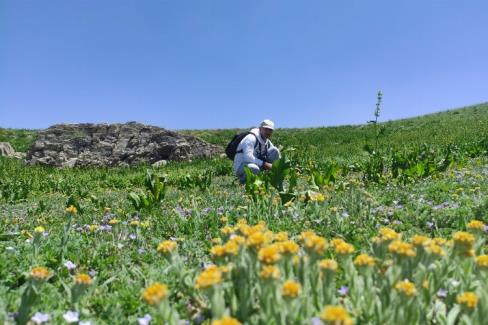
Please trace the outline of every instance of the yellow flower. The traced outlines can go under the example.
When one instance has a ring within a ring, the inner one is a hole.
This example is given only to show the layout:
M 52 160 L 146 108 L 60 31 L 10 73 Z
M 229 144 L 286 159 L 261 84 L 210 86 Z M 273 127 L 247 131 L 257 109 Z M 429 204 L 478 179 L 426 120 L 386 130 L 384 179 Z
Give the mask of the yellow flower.
M 151 305 L 154 305 L 159 303 L 167 297 L 168 293 L 168 289 L 166 285 L 157 282 L 144 290 L 143 294 L 143 298 L 146 302 L 147 303 Z
M 90 232 L 95 232 L 99 227 L 98 225 L 94 224 L 90 225 L 89 224 L 88 228 Z
M 274 240 L 278 242 L 283 242 L 288 240 L 288 233 L 286 232 L 280 232 L 276 234 L 275 233 Z
M 328 324 L 339 325 L 351 325 L 353 324 L 352 320 L 344 307 L 340 306 L 329 305 L 324 308 L 320 314 L 320 318 Z
M 310 201 L 315 202 L 321 202 L 325 201 L 326 197 L 321 193 L 315 192 L 311 193 L 310 192 L 309 199 Z
M 389 252 L 390 252 L 398 256 L 401 256 L 412 257 L 416 256 L 416 252 L 414 251 L 413 246 L 412 244 L 406 243 L 399 240 L 396 240 L 391 243 L 388 247 Z
M 232 270 L 233 268 L 233 264 L 229 263 L 229 264 L 221 266 L 219 266 L 219 268 L 222 273 L 222 274 L 226 274 Z
M 442 245 L 441 246 L 446 244 L 447 242 L 447 240 L 443 238 L 439 237 L 435 237 L 437 238 L 433 238 L 432 241 L 433 242 L 438 245 Z
M 140 225 L 140 221 L 138 220 L 132 220 L 130 223 L 131 226 L 138 226 Z
M 44 227 L 40 226 L 39 226 L 34 229 L 35 233 L 41 234 L 45 231 Z
M 104 213 L 105 215 L 109 213 L 110 213 L 111 209 L 107 207 L 104 208 Z
M 462 256 L 470 257 L 474 256 L 474 251 L 473 246 L 475 241 L 475 237 L 471 234 L 466 232 L 457 232 L 453 234 L 454 246 L 454 248 L 457 253 Z
M 220 319 L 212 321 L 211 325 L 240 325 L 241 323 L 236 319 L 229 316 L 224 316 Z
M 221 227 L 220 232 L 224 235 L 229 235 L 233 233 L 234 232 L 234 228 L 229 226 L 226 226 L 222 228 Z
M 410 297 L 416 295 L 417 291 L 414 284 L 407 279 L 408 280 L 401 281 L 396 283 L 398 284 L 395 285 L 395 289 L 399 291 L 403 294 Z
M 220 219 L 221 222 L 224 223 L 228 222 L 228 217 L 224 216 L 223 215 Z
M 277 262 L 281 259 L 280 248 L 277 244 L 276 244 L 261 248 L 258 253 L 258 260 L 265 264 L 273 264 Z
M 38 280 L 46 280 L 50 277 L 51 273 L 50 272 L 47 268 L 43 267 L 35 267 L 30 271 L 30 275 L 33 279 Z
M 214 265 L 213 265 L 211 266 L 210 266 L 202 272 L 200 274 L 197 278 L 195 287 L 198 289 L 205 289 L 213 286 L 222 282 L 222 270 L 218 267 Z
M 358 266 L 374 266 L 375 264 L 375 259 L 367 254 L 361 254 L 357 256 L 354 261 L 354 264 Z
M 261 232 L 257 232 L 250 235 L 247 240 L 246 243 L 249 247 L 253 247 L 257 249 L 267 243 L 267 237 Z
M 291 240 L 287 240 L 279 243 L 281 247 L 283 254 L 291 255 L 294 254 L 298 253 L 299 249 L 299 245 L 293 241 Z
M 236 240 L 229 240 L 223 247 L 225 251 L 226 254 L 231 255 L 237 255 L 239 250 L 240 245 L 238 241 Z
M 428 254 L 436 255 L 441 257 L 445 255 L 445 251 L 442 248 L 442 247 L 432 242 L 431 242 L 423 247 Z
M 303 242 L 308 238 L 316 235 L 314 231 L 304 231 L 299 235 L 299 239 L 302 243 Z
M 336 272 L 338 268 L 338 265 L 336 261 L 331 259 L 324 259 L 319 262 L 319 266 L 321 270 L 326 270 Z
M 467 227 L 468 229 L 477 230 L 483 231 L 485 227 L 485 225 L 482 221 L 476 220 L 472 220 L 468 223 Z
M 478 267 L 488 269 L 488 255 L 481 255 L 477 257 L 476 258 L 476 262 L 478 266 Z
M 470 308 L 473 309 L 477 306 L 478 300 L 478 299 L 477 295 L 473 292 L 465 292 L 463 293 L 458 295 L 457 298 L 457 302 L 460 304 Z
M 335 252 L 340 255 L 346 255 L 350 254 L 354 252 L 354 248 L 352 245 L 345 242 L 338 244 L 335 248 Z
M 72 214 L 76 214 L 78 211 L 76 207 L 72 205 L 70 205 L 70 206 L 66 208 L 66 212 Z
M 115 218 L 110 220 L 109 220 L 108 224 L 111 225 L 115 225 L 121 222 L 117 219 Z
M 309 236 L 304 239 L 304 246 L 307 251 L 320 255 L 324 254 L 326 249 L 327 249 L 327 243 L 326 239 L 320 236 L 314 234 L 314 235 Z
M 399 240 L 401 236 L 400 234 L 396 232 L 392 229 L 387 227 L 381 227 L 379 231 L 381 239 L 384 241 L 388 241 Z
M 416 246 L 421 246 L 428 242 L 430 239 L 428 237 L 421 235 L 414 235 L 411 239 L 411 243 Z
M 141 222 L 140 225 L 141 227 L 146 229 L 150 227 L 150 222 L 148 221 L 143 221 L 145 222 Z
M 345 243 L 345 241 L 343 239 L 339 238 L 335 238 L 330 241 L 332 246 L 335 248 L 337 246 L 343 243 Z
M 231 236 L 228 242 L 232 242 L 238 245 L 244 244 L 246 241 L 247 240 L 243 237 L 238 235 L 235 235 Z
M 475 238 L 472 234 L 465 232 L 460 231 L 453 234 L 453 239 L 455 243 L 455 244 L 468 246 L 472 246 L 475 240 Z
M 157 251 L 164 254 L 169 254 L 173 252 L 177 247 L 177 243 L 175 241 L 169 240 L 167 240 L 160 243 L 157 248 Z
M 301 286 L 299 283 L 292 280 L 288 280 L 283 284 L 282 293 L 283 297 L 288 298 L 295 298 L 300 294 L 301 290 Z
M 281 275 L 279 268 L 273 265 L 264 265 L 259 274 L 261 278 L 266 279 L 278 279 Z
M 224 257 L 226 253 L 224 246 L 220 245 L 216 245 L 210 248 L 210 254 L 215 257 Z
M 89 275 L 85 274 L 78 274 L 75 278 L 75 283 L 77 284 L 90 285 L 92 283 L 92 279 Z

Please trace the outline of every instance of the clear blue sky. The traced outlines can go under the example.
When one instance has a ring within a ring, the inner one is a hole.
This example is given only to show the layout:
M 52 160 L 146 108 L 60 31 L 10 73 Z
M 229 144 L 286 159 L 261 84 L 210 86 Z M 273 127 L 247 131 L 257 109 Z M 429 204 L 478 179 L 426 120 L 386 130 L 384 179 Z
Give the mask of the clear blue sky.
M 235 0 L 0 0 L 0 127 L 25 128 L 44 128 L 56 123 L 137 121 L 172 129 L 245 127 L 255 125 L 264 118 L 272 118 L 279 127 L 302 127 L 365 123 L 372 118 L 378 89 L 385 93 L 381 121 L 412 116 L 488 101 L 488 1 L 376 0 L 337 1 Z

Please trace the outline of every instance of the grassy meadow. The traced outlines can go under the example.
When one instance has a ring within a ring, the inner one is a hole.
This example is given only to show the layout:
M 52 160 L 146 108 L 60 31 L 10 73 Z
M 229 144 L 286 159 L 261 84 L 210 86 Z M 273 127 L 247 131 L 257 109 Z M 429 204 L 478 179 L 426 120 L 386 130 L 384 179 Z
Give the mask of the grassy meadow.
M 488 311 L 488 197 L 488 103 L 474 106 L 409 119 L 352 126 L 276 130 L 271 141 L 282 148 L 283 157 L 269 173 L 249 177 L 246 185 L 240 185 L 232 174 L 231 161 L 226 158 L 179 163 L 171 162 L 162 167 L 140 166 L 128 168 L 86 168 L 64 169 L 25 165 L 18 160 L 0 157 L 0 324 L 215 324 L 481 324 Z M 35 139 L 36 131 L 0 129 L 0 141 L 9 141 L 17 151 L 26 151 Z M 209 142 L 224 146 L 238 130 L 184 130 Z

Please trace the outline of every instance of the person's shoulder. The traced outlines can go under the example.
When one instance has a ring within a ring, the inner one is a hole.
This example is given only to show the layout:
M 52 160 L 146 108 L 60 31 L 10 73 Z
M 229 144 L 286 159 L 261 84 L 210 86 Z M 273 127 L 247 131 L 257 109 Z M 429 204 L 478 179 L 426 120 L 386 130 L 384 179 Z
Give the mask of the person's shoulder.
M 253 142 L 257 140 L 257 138 L 255 134 L 251 132 L 247 132 L 249 133 L 243 138 L 243 140 Z

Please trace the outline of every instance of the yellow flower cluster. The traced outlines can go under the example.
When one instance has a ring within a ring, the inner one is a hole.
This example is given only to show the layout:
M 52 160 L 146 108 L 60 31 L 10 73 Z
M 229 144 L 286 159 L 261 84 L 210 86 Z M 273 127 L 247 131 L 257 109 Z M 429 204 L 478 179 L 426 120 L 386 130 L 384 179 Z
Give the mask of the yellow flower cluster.
M 475 238 L 472 234 L 465 232 L 460 231 L 453 234 L 453 239 L 455 243 L 455 244 L 460 245 L 472 246 L 474 244 Z
M 424 247 L 425 251 L 429 254 L 434 255 L 436 255 L 440 257 L 445 256 L 445 252 L 442 247 L 438 245 L 431 241 L 429 241 Z
M 313 232 L 309 231 L 305 232 L 302 232 L 301 236 L 300 237 L 302 241 L 304 247 L 307 252 L 314 254 L 320 255 L 324 255 L 326 248 L 327 250 L 327 243 L 326 239 L 322 237 L 317 235 Z
M 477 306 L 478 300 L 478 299 L 477 295 L 473 292 L 465 292 L 457 296 L 457 302 L 461 305 L 463 305 L 469 308 L 473 309 Z
M 340 306 L 329 305 L 324 308 L 320 314 L 320 318 L 328 324 L 339 325 L 352 325 L 353 321 L 344 307 Z
M 374 266 L 375 264 L 375 259 L 367 254 L 361 254 L 357 256 L 354 261 L 354 264 L 358 266 Z
M 155 305 L 159 303 L 167 297 L 168 293 L 168 289 L 166 285 L 158 282 L 154 284 L 145 289 L 143 293 L 143 298 L 146 302 L 147 303 L 151 305 Z
M 114 218 L 110 220 L 109 220 L 108 224 L 111 225 L 115 225 L 120 223 L 120 220 L 119 220 L 115 218 Z
M 260 274 L 259 274 L 262 279 L 279 279 L 281 275 L 279 268 L 273 265 L 265 265 L 260 272 Z
M 68 206 L 70 207 L 67 207 L 65 211 L 70 214 L 76 214 L 78 211 L 76 207 L 72 205 Z
M 422 246 L 431 240 L 427 237 L 422 235 L 414 235 L 410 240 L 413 245 L 416 246 Z
M 177 244 L 175 241 L 169 240 L 167 240 L 160 243 L 157 248 L 157 251 L 164 254 L 170 254 L 177 248 Z
M 472 220 L 467 224 L 467 228 L 472 230 L 476 230 L 483 231 L 485 227 L 485 225 L 482 221 L 476 220 Z
M 473 250 L 475 239 L 474 235 L 471 234 L 467 232 L 460 231 L 453 234 L 454 246 L 455 250 L 461 255 L 471 257 L 469 256 L 474 256 L 474 248 Z
M 262 232 L 254 232 L 256 233 L 252 233 L 247 239 L 246 242 L 247 246 L 253 248 L 258 249 L 263 246 L 270 242 L 270 240 L 269 235 L 266 234 Z
M 198 289 L 204 289 L 209 288 L 213 286 L 222 282 L 222 271 L 219 267 L 215 265 L 212 265 L 206 268 L 203 272 L 199 273 L 201 274 L 197 277 L 195 287 Z
M 50 272 L 47 268 L 43 267 L 34 267 L 30 272 L 30 277 L 31 277 L 36 280 L 46 280 L 50 277 L 51 273 Z
M 298 253 L 299 249 L 299 245 L 294 242 L 295 241 L 289 240 L 284 240 L 286 241 L 279 242 L 279 244 L 281 247 L 282 253 L 286 255 L 292 255 Z
M 92 279 L 89 275 L 85 274 L 81 273 L 83 274 L 78 274 L 74 279 L 76 284 L 86 285 L 90 285 L 92 283 Z
M 395 289 L 402 293 L 403 294 L 410 297 L 416 295 L 417 291 L 415 285 L 407 279 L 407 280 L 402 281 L 398 282 L 395 286 Z
M 280 232 L 274 235 L 274 240 L 277 242 L 283 242 L 288 240 L 288 233 L 286 232 Z
M 41 226 L 39 226 L 35 228 L 34 231 L 35 233 L 42 234 L 45 230 L 45 228 Z
M 267 246 L 260 249 L 258 253 L 258 257 L 259 261 L 265 264 L 273 264 L 277 262 L 281 259 L 281 246 L 277 244 L 274 244 Z
M 321 193 L 317 192 L 313 192 L 309 194 L 309 200 L 313 202 L 321 202 L 325 201 L 326 197 Z
M 321 270 L 336 272 L 338 268 L 338 264 L 335 260 L 329 259 L 324 259 L 319 262 L 319 266 Z
M 388 241 L 400 240 L 401 236 L 402 235 L 396 232 L 392 229 L 387 227 L 381 227 L 379 231 L 380 237 L 379 237 L 381 241 L 390 242 Z
M 486 269 L 488 269 L 488 255 L 481 255 L 477 257 L 476 258 L 476 262 L 478 266 L 478 267 Z
M 351 244 L 344 242 L 343 242 L 335 246 L 335 252 L 340 255 L 347 255 L 353 253 L 355 249 L 354 248 Z
M 296 298 L 301 292 L 301 286 L 299 283 L 292 280 L 288 280 L 283 284 L 282 293 L 283 297 L 288 298 Z
M 416 253 L 414 249 L 413 250 L 413 245 L 399 240 L 394 240 L 388 247 L 389 252 L 390 252 L 400 257 L 412 257 L 416 256 Z
M 224 316 L 220 319 L 212 321 L 211 325 L 240 325 L 241 323 L 236 319 L 229 316 Z

